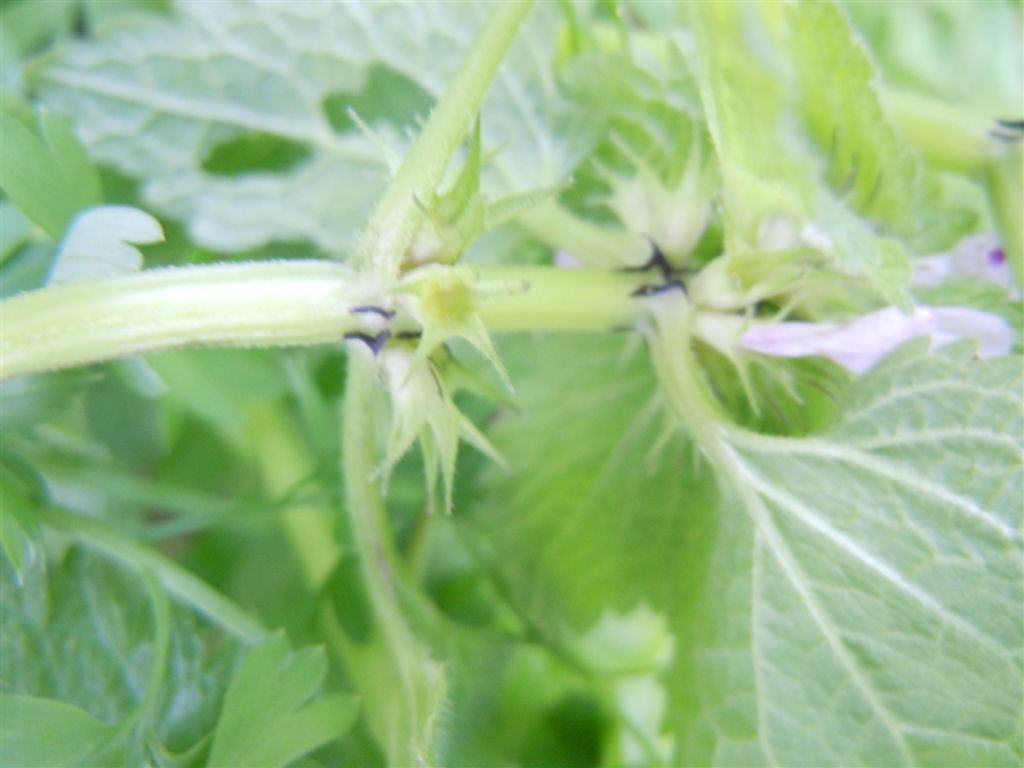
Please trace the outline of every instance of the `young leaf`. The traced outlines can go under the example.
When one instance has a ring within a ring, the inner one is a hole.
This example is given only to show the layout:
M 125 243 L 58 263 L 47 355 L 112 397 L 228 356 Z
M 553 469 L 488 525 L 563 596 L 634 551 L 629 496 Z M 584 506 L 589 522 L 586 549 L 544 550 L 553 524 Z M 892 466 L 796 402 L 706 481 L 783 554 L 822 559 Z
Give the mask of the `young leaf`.
M 721 168 L 725 207 L 726 249 L 732 256 L 753 250 L 781 251 L 799 249 L 820 251 L 843 273 L 865 278 L 888 303 L 907 304 L 903 289 L 910 275 L 906 256 L 898 242 L 880 237 L 822 182 L 812 161 L 789 133 L 787 122 L 795 98 L 786 86 L 787 68 L 779 61 L 778 28 L 785 20 L 772 15 L 777 6 L 704 3 L 693 7 L 696 65 L 703 104 Z M 884 140 L 874 141 L 852 132 L 848 147 L 840 147 L 831 167 L 832 173 L 855 171 L 852 155 L 872 168 L 864 181 L 853 178 L 858 187 L 854 202 L 865 208 L 873 202 L 875 186 L 881 178 L 874 165 L 899 154 Z M 828 88 L 807 75 L 811 124 L 815 131 L 829 133 Z M 863 67 L 853 63 L 846 75 L 861 86 L 842 102 L 844 110 L 878 112 L 877 102 L 863 75 Z M 834 51 L 858 51 L 847 28 L 833 17 L 824 16 L 828 35 L 817 41 Z M 806 66 L 807 62 L 796 60 L 791 66 Z M 792 16 L 802 19 L 803 8 Z M 841 187 L 847 180 L 834 181 Z
M 812 218 L 815 190 L 812 166 L 786 146 L 781 135 L 785 96 L 782 81 L 752 52 L 764 47 L 764 29 L 758 22 L 759 8 L 730 3 L 693 5 L 694 69 L 698 77 L 703 108 L 721 167 L 727 250 L 738 252 L 758 248 L 761 223 L 769 214 L 806 219 Z
M 875 73 L 865 51 L 854 37 L 842 13 L 834 4 L 811 2 L 787 7 L 786 19 L 788 26 L 786 38 L 801 89 L 800 106 L 810 135 L 824 155 L 826 181 L 855 209 L 887 226 L 905 230 L 917 192 L 917 166 L 883 112 L 874 89 Z
M 327 662 L 323 650 L 308 648 L 292 653 L 283 634 L 278 634 L 250 651 L 232 678 L 214 738 L 208 766 L 212 768 L 231 766 L 245 767 L 257 765 L 275 768 L 289 763 L 344 733 L 354 721 L 358 708 L 355 697 L 342 695 L 314 696 L 326 676 Z

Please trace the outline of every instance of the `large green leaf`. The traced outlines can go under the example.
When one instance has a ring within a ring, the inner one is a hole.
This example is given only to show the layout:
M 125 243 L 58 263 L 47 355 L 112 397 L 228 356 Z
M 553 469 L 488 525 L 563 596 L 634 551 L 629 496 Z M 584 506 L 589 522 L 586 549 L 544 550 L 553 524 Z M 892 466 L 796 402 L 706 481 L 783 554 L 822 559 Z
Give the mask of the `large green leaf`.
M 212 730 L 236 645 L 228 642 L 215 651 L 209 643 L 217 638 L 190 613 L 173 607 L 168 613 L 167 602 L 159 587 L 143 588 L 140 579 L 75 546 L 62 557 L 37 558 L 21 580 L 5 559 L 0 566 L 0 670 L 3 693 L 39 697 L 18 705 L 18 715 L 37 723 L 36 716 L 45 716 L 68 733 L 79 733 L 95 749 L 103 747 L 103 763 L 142 762 L 150 749 L 185 750 Z M 37 752 L 18 741 L 21 758 L 42 761 L 52 758 L 51 746 L 40 741 Z M 77 757 L 88 757 L 83 743 Z M 31 703 L 43 699 L 52 701 L 47 704 Z
M 900 353 L 853 388 L 841 423 L 822 436 L 803 440 L 744 436 L 736 439 L 735 465 L 729 472 L 742 485 L 735 490 L 754 523 L 751 642 L 758 659 L 758 701 L 763 743 L 775 762 L 794 765 L 813 753 L 820 764 L 1015 765 L 1021 760 L 1024 677 L 1019 650 L 1024 640 L 1024 560 L 1021 544 L 1022 452 L 1021 361 L 1014 357 L 979 363 L 965 347 L 932 356 L 919 346 Z
M 643 360 L 623 364 L 621 343 L 609 340 L 563 340 L 515 344 L 509 363 L 522 401 L 522 416 L 506 415 L 490 434 L 512 464 L 510 476 L 495 470 L 483 479 L 472 513 L 475 526 L 497 553 L 499 571 L 517 605 L 557 643 L 569 625 L 578 631 L 592 623 L 603 604 L 626 607 L 644 602 L 669 616 L 677 650 L 669 682 L 679 764 L 769 764 L 1014 765 L 1021 759 L 1022 631 L 1024 624 L 1024 561 L 1021 550 L 1021 411 L 1019 358 L 978 362 L 962 346 L 935 356 L 918 347 L 905 350 L 849 387 L 846 417 L 822 435 L 800 439 L 735 433 L 727 445 L 733 459 L 716 494 L 712 470 L 677 441 L 653 462 L 645 460 L 659 423 L 645 409 L 653 389 Z M 516 375 L 515 356 L 527 355 L 538 373 Z
M 1024 29 L 1020 4 L 1011 2 L 980 5 L 929 0 L 907 4 L 845 0 L 843 5 L 871 48 L 889 84 L 908 90 L 923 91 L 968 108 L 985 119 L 1013 116 L 1019 118 L 1024 110 L 1024 71 L 1020 65 L 1024 50 Z
M 180 3 L 171 19 L 155 16 L 118 25 L 97 39 L 68 49 L 34 75 L 45 102 L 74 116 L 79 133 L 94 156 L 143 181 L 143 197 L 156 209 L 187 221 L 192 239 L 211 248 L 234 251 L 282 240 L 309 240 L 335 255 L 346 250 L 389 178 L 388 151 L 402 152 L 407 131 L 444 89 L 489 10 L 487 5 L 294 2 L 259 4 Z M 496 163 L 505 184 L 541 185 L 563 173 L 561 153 L 540 120 L 545 99 L 553 98 L 553 85 L 539 76 L 552 53 L 553 23 L 539 18 L 528 24 L 495 84 L 483 110 L 484 134 L 490 144 L 504 147 Z M 350 106 L 379 133 L 383 148 L 359 130 L 345 111 Z
M 678 734 L 686 733 L 704 708 L 728 707 L 739 691 L 697 685 L 708 672 L 693 663 L 689 647 L 695 637 L 732 625 L 743 631 L 743 589 L 730 580 L 708 580 L 712 572 L 731 574 L 743 563 L 730 553 L 714 554 L 714 543 L 735 526 L 736 517 L 719 520 L 715 514 L 717 495 L 712 474 L 688 444 L 676 439 L 657 455 L 650 455 L 664 419 L 641 346 L 613 338 L 528 338 L 506 343 L 502 351 L 516 386 L 520 413 L 503 414 L 489 434 L 509 460 L 509 471 L 488 467 L 475 491 L 457 509 L 456 516 L 467 516 L 482 539 L 514 606 L 526 614 L 551 643 L 562 644 L 595 625 L 606 608 L 627 614 L 643 603 L 669 616 L 677 650 L 671 676 L 670 727 Z M 730 590 L 728 602 L 736 611 L 699 613 L 693 608 L 717 587 Z M 733 762 L 758 763 L 756 743 L 749 749 L 737 745 Z M 742 731 L 751 744 L 755 737 L 754 722 L 730 724 L 734 733 Z

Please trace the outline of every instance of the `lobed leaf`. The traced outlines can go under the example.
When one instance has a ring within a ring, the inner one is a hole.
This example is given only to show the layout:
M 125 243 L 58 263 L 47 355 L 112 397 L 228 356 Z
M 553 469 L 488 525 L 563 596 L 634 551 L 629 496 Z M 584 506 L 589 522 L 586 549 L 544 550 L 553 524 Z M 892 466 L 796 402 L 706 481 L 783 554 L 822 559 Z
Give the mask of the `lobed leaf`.
M 284 634 L 278 634 L 250 651 L 232 678 L 214 737 L 208 766 L 283 766 L 344 733 L 354 721 L 358 708 L 354 697 L 342 695 L 314 696 L 327 674 L 327 660 L 323 650 L 310 648 L 291 653 Z

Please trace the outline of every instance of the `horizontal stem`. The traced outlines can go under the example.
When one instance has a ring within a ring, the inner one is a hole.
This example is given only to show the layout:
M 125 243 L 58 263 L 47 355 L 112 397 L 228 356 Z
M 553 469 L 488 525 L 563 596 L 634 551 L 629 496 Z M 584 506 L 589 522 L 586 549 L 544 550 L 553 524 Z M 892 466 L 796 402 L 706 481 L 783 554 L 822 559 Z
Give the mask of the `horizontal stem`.
M 371 293 L 369 281 L 343 265 L 330 262 L 286 261 L 169 268 L 102 280 L 49 287 L 0 301 L 0 380 L 40 371 L 69 367 L 173 347 L 196 345 L 247 346 L 284 346 L 339 342 L 346 333 L 359 332 L 373 335 L 381 331 L 383 320 L 378 314 L 352 311 L 361 305 L 392 305 L 389 292 Z M 653 275 L 612 270 L 541 267 L 455 267 L 483 297 L 478 306 L 482 319 L 491 332 L 547 331 L 602 331 L 631 326 L 643 311 L 645 303 L 631 295 L 641 285 L 657 281 Z
M 609 331 L 632 326 L 644 311 L 646 304 L 632 294 L 641 286 L 657 282 L 657 278 L 649 274 L 600 269 L 562 269 L 550 267 L 490 267 L 471 269 L 472 281 L 489 294 L 479 305 L 479 313 L 486 327 L 494 333 L 541 331 Z M 487 289 L 500 284 L 508 285 L 508 290 L 491 293 Z
M 144 352 L 189 345 L 267 346 L 323 343 L 340 340 L 346 332 L 360 330 L 373 319 L 351 313 L 352 307 L 360 303 L 352 270 L 332 262 L 296 261 L 247 263 L 160 269 L 117 278 L 48 287 L 0 301 L 0 380 L 37 371 L 80 365 Z

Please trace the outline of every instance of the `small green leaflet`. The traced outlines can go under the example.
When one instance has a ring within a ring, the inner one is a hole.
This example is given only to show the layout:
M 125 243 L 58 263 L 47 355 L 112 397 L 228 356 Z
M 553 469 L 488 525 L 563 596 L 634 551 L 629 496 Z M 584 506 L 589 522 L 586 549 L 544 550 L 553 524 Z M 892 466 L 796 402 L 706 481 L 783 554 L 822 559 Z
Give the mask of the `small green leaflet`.
M 59 115 L 43 112 L 38 119 L 39 135 L 9 113 L 0 114 L 0 134 L 4 135 L 0 148 L 0 187 L 24 214 L 53 239 L 59 238 L 74 215 L 79 211 L 102 202 L 102 191 L 98 174 L 72 130 L 70 121 Z
M 263 766 L 274 768 L 285 765 L 344 733 L 354 722 L 358 707 L 354 697 L 345 695 L 320 696 L 311 701 L 327 674 L 327 660 L 323 649 L 308 648 L 292 653 L 283 634 L 278 634 L 250 651 L 233 677 L 225 698 L 225 704 L 215 733 L 208 767 L 213 768 Z

